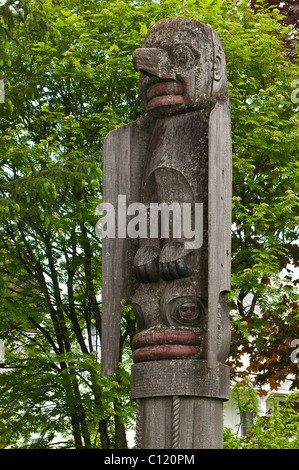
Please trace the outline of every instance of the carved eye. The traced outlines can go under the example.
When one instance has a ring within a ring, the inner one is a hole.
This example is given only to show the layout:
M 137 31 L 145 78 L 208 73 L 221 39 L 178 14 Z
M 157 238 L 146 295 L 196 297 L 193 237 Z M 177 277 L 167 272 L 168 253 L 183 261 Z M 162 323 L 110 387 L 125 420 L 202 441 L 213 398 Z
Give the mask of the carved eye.
M 205 310 L 203 305 L 199 298 L 194 296 L 187 296 L 173 299 L 164 307 L 161 312 L 165 323 L 174 326 L 184 326 L 195 327 L 199 326 L 202 322 L 205 316 Z
M 187 66 L 190 62 L 194 62 L 195 58 L 195 55 L 191 49 L 187 47 L 177 47 L 171 51 L 171 58 L 174 64 L 179 67 L 183 67 Z
M 198 324 L 201 319 L 203 315 L 203 309 L 201 305 L 198 301 L 194 300 L 190 300 L 178 305 L 178 306 L 176 310 L 176 316 L 178 321 L 184 324 L 194 325 Z

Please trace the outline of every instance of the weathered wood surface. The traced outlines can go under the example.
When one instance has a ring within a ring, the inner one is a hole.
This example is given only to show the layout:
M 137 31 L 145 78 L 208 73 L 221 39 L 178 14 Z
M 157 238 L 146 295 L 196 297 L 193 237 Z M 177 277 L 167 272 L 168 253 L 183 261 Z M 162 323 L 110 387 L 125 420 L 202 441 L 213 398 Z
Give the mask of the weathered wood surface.
M 126 237 L 116 238 L 104 237 L 102 243 L 102 345 L 101 367 L 103 376 L 111 375 L 116 371 L 119 359 L 120 325 L 122 306 L 130 301 L 136 287 L 136 279 L 134 275 L 133 260 L 136 249 L 136 241 Z M 103 155 L 103 202 L 112 204 L 115 208 L 116 220 L 116 236 L 118 228 L 117 214 L 119 210 L 126 214 L 126 207 L 118 208 L 118 195 L 126 196 L 127 204 L 140 201 L 141 195 L 140 182 L 142 178 L 145 162 L 144 154 L 151 126 L 145 125 L 144 119 L 118 128 L 108 134 L 104 142 Z
M 209 123 L 209 136 L 208 183 L 209 187 L 208 196 L 208 313 L 208 328 L 207 353 L 208 367 L 212 368 L 217 366 L 217 336 L 215 332 L 217 328 L 217 312 L 220 293 L 224 294 L 230 292 L 231 264 L 231 223 L 232 217 L 231 210 L 232 188 L 232 160 L 230 110 L 228 101 L 220 103 L 217 102 L 211 113 Z
M 223 409 L 222 400 L 214 398 L 208 398 L 181 396 L 176 396 L 172 397 L 158 397 L 139 399 L 136 400 L 137 408 L 137 427 L 136 444 L 137 448 L 146 449 L 221 449 L 223 446 L 223 436 L 222 425 L 218 425 L 223 422 Z
M 131 397 L 135 399 L 148 397 L 176 395 L 185 396 L 197 396 L 215 398 L 220 398 L 223 400 L 229 400 L 229 368 L 225 365 L 219 363 L 215 369 L 208 369 L 206 361 L 202 361 L 186 359 L 174 360 L 170 360 L 150 361 L 142 363 L 137 363 L 132 366 L 131 386 Z
M 122 299 L 127 300 L 129 290 L 127 273 L 130 269 L 129 261 L 127 255 L 129 241 L 127 238 L 119 239 L 104 237 L 102 244 L 102 322 L 101 326 L 102 344 L 102 356 L 101 366 L 103 375 L 109 375 L 116 370 L 119 359 L 119 351 L 115 348 L 115 344 L 119 344 L 120 338 L 120 329 L 121 307 Z M 130 152 L 132 129 L 132 124 L 121 128 L 116 131 L 109 134 L 105 140 L 103 152 L 103 202 L 110 203 L 116 208 L 119 194 L 130 194 L 130 184 L 129 184 L 131 157 Z M 121 153 L 122 159 L 119 160 L 120 153 L 118 149 L 122 149 Z

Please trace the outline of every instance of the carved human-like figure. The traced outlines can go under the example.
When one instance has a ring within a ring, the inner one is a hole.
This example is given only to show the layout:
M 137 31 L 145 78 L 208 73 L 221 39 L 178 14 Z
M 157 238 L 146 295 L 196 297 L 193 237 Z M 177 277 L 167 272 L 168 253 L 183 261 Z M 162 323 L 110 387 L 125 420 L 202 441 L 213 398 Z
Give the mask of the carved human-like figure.
M 192 19 L 174 18 L 160 21 L 151 27 L 141 48 L 137 49 L 133 56 L 134 67 L 140 74 L 140 97 L 147 116 L 119 131 L 119 136 L 108 136 L 104 153 L 108 159 L 114 147 L 112 141 L 117 142 L 118 149 L 127 145 L 129 150 L 122 162 L 131 167 L 129 176 L 132 188 L 128 189 L 120 176 L 116 176 L 118 194 L 127 194 L 130 202 L 141 202 L 149 207 L 152 203 L 178 204 L 181 209 L 187 203 L 192 209 L 193 228 L 200 229 L 202 236 L 200 246 L 190 247 L 190 237 L 182 229 L 180 236 L 175 236 L 174 219 L 167 237 L 161 237 L 161 230 L 154 238 L 149 236 L 138 241 L 122 241 L 121 247 L 115 241 L 103 243 L 103 263 L 109 264 L 114 243 L 121 255 L 122 263 L 116 260 L 118 272 L 122 275 L 126 272 L 127 283 L 120 282 L 120 275 L 114 273 L 114 284 L 107 286 L 103 301 L 103 324 L 107 331 L 106 356 L 111 355 L 112 343 L 117 343 L 115 323 L 119 322 L 117 302 L 132 301 L 139 330 L 133 341 L 133 360 L 137 362 L 165 359 L 195 358 L 208 361 L 211 367 L 226 360 L 230 341 L 229 318 L 223 295 L 230 287 L 230 230 L 231 164 L 230 117 L 224 51 L 218 36 L 210 27 Z M 115 197 L 109 189 L 111 175 L 106 175 L 106 197 L 112 201 Z M 198 202 L 203 208 L 200 228 L 196 223 Z M 115 359 L 107 362 L 105 373 L 111 373 L 115 368 Z M 104 299 L 112 294 L 116 297 L 113 308 Z M 115 165 L 114 170 L 120 175 L 122 169 Z

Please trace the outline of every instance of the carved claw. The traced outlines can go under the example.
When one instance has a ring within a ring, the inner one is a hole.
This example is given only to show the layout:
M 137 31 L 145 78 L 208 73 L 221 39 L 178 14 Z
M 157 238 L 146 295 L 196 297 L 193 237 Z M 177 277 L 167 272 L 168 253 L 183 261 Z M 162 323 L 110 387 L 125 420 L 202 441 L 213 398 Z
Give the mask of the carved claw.
M 193 256 L 193 252 L 185 250 L 183 243 L 179 242 L 171 242 L 163 247 L 160 254 L 159 263 L 159 269 L 161 277 L 166 280 L 178 279 L 184 277 L 190 276 L 192 273 Z
M 159 267 L 158 263 L 160 250 L 154 246 L 145 246 L 138 249 L 134 259 L 134 269 L 135 275 L 138 281 L 144 283 L 154 282 L 158 280 L 159 276 Z

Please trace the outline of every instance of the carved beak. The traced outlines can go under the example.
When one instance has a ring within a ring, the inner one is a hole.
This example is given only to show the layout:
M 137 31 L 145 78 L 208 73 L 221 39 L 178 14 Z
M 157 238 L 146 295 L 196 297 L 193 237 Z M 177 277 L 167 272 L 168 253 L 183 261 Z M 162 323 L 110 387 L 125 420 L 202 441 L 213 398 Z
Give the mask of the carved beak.
M 166 79 L 166 78 L 175 80 L 177 75 L 172 71 L 170 66 L 168 57 L 166 52 L 160 49 L 154 48 L 137 48 L 133 54 L 133 64 L 136 71 L 141 72 L 148 76 L 154 76 L 162 79 Z

